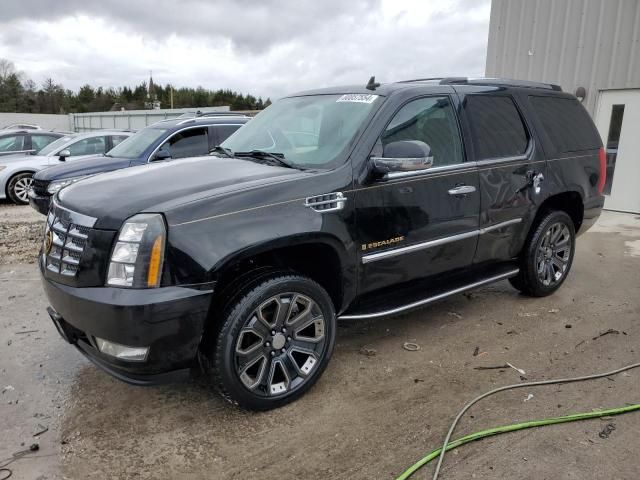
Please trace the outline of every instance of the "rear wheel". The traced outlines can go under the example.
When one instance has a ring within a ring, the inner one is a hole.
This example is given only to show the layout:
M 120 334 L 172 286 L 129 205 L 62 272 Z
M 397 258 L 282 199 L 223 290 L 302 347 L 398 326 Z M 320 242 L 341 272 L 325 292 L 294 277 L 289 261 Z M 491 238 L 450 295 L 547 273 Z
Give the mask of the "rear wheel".
M 221 319 L 222 323 L 217 331 L 211 331 L 207 335 L 215 335 L 216 339 L 205 339 L 202 353 L 205 369 L 223 396 L 229 401 L 253 410 L 266 410 L 284 405 L 300 397 L 315 383 L 325 369 L 331 355 L 335 341 L 336 321 L 333 305 L 327 292 L 313 280 L 299 275 L 279 272 L 267 275 L 255 282 L 249 282 L 227 305 Z
M 11 178 L 7 186 L 7 192 L 10 200 L 17 204 L 28 204 L 29 200 L 28 194 L 33 182 L 32 173 L 21 173 Z
M 549 295 L 557 290 L 565 280 L 570 270 L 574 256 L 575 242 L 575 230 L 573 222 L 567 213 L 560 211 L 551 211 L 542 217 L 527 240 L 521 258 L 519 274 L 510 280 L 511 284 L 519 290 L 528 295 L 540 297 Z

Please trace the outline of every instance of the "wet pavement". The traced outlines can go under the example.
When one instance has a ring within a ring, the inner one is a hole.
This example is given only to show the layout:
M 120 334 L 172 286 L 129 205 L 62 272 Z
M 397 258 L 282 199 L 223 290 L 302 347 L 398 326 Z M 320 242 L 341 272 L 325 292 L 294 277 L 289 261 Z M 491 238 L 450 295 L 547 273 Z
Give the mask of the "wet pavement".
M 431 449 L 439 445 L 453 417 L 468 399 L 497 386 L 521 381 L 515 369 L 475 370 L 477 366 L 513 365 L 526 371 L 528 381 L 600 372 L 640 361 L 640 259 L 635 246 L 640 237 L 640 218 L 608 212 L 596 228 L 578 239 L 577 256 L 569 279 L 555 295 L 540 300 L 523 297 L 504 282 L 464 295 L 459 295 L 425 309 L 390 319 L 341 323 L 333 360 L 316 386 L 298 402 L 275 411 L 252 414 L 226 404 L 202 380 L 156 387 L 135 387 L 121 383 L 98 370 L 59 337 L 47 315 L 45 299 L 34 264 L 13 263 L 0 266 L 0 460 L 37 442 L 40 450 L 8 465 L 16 479 L 195 479 L 392 478 Z M 640 413 L 601 420 L 593 420 L 500 436 L 465 446 L 448 454 L 442 479 L 491 478 L 581 479 L 638 478 Z M 496 425 L 640 402 L 639 370 L 594 382 L 523 390 L 502 394 L 479 404 L 464 418 L 455 437 Z M 405 342 L 417 343 L 421 349 L 413 353 L 402 348 Z M 599 337 L 610 328 L 616 331 Z

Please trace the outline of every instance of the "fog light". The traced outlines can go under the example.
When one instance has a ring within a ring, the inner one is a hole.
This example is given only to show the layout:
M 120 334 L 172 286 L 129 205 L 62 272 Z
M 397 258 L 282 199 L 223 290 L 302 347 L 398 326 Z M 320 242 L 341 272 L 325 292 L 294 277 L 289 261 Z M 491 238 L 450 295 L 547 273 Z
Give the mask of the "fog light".
M 144 361 L 148 355 L 149 347 L 132 347 L 126 346 L 95 337 L 96 342 L 100 351 L 105 354 L 115 357 L 122 360 L 135 361 Z

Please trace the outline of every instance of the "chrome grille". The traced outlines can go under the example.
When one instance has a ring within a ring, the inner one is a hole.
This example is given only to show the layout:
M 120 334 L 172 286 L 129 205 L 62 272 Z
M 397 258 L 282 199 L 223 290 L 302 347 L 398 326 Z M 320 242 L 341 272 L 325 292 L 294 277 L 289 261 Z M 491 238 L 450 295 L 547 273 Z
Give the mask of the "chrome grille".
M 56 206 L 52 205 L 47 217 L 47 223 L 45 231 L 44 249 L 45 263 L 47 270 L 59 274 L 72 277 L 78 273 L 80 262 L 90 231 L 89 227 L 73 223 L 73 213 Z

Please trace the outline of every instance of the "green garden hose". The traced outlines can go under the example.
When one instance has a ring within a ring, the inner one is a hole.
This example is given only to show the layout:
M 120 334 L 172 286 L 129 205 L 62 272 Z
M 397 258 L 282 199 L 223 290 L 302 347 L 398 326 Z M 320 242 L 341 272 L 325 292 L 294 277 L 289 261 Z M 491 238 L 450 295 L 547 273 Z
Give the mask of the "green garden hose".
M 446 451 L 448 451 L 470 442 L 491 436 L 509 432 L 555 424 L 564 423 L 582 420 L 612 416 L 632 412 L 640 409 L 640 404 L 636 404 L 623 407 L 584 413 L 573 414 L 541 420 L 537 420 L 514 424 L 496 427 L 473 433 L 452 441 L 448 443 Z M 442 451 L 440 447 L 424 457 L 402 473 L 396 480 L 406 480 L 422 467 L 438 457 Z
M 476 403 L 485 398 L 496 393 L 508 390 L 529 387 L 578 382 L 597 379 L 612 376 L 631 369 L 640 367 L 640 363 L 636 363 L 608 372 L 584 376 L 522 383 L 499 387 L 483 394 L 468 402 L 455 418 L 446 436 L 442 447 L 432 452 L 413 465 L 399 476 L 397 480 L 409 478 L 414 473 L 433 459 L 438 458 L 438 462 L 434 473 L 433 480 L 437 480 L 445 453 L 449 450 L 469 442 L 490 436 L 523 429 L 543 426 L 552 424 L 563 423 L 620 414 L 640 409 L 640 404 L 617 408 L 605 411 L 599 411 L 575 414 L 547 419 L 502 426 L 474 433 L 450 442 L 451 437 L 459 421 L 467 410 Z

